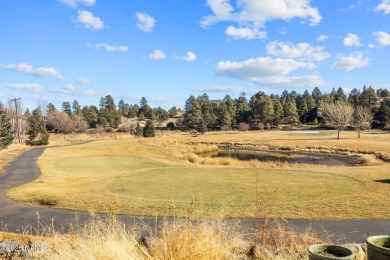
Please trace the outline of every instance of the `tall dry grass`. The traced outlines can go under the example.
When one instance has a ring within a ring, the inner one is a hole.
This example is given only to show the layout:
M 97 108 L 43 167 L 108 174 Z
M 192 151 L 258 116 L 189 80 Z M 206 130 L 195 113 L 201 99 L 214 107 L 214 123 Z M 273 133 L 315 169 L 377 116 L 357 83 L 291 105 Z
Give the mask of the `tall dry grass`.
M 262 168 L 278 168 L 285 169 L 294 168 L 298 168 L 303 169 L 301 168 L 324 167 L 329 167 L 322 165 L 317 165 L 315 166 L 308 164 L 295 163 L 278 161 L 267 161 L 251 160 L 245 161 L 233 158 L 223 157 L 202 157 L 197 154 L 193 153 L 187 153 L 183 155 L 184 159 L 192 163 L 204 165 L 225 165 L 241 167 Z
M 36 252 L 31 255 L 34 259 L 100 259 L 104 260 L 129 259 L 153 260 L 168 259 L 172 260 L 191 259 L 259 259 L 276 260 L 283 259 L 296 260 L 307 259 L 308 255 L 306 249 L 308 245 L 320 243 L 331 243 L 330 239 L 321 239 L 318 234 L 309 229 L 300 233 L 283 222 L 272 222 L 266 221 L 252 232 L 244 234 L 239 226 L 225 220 L 195 219 L 181 218 L 163 221 L 158 230 L 152 228 L 140 229 L 140 224 L 136 227 L 129 227 L 118 221 L 115 217 L 103 218 L 91 217 L 90 221 L 82 225 L 73 225 L 70 230 L 64 233 L 56 231 L 51 227 L 52 232 L 46 233 L 46 237 L 38 236 L 31 237 L 35 244 L 46 244 L 48 251 Z

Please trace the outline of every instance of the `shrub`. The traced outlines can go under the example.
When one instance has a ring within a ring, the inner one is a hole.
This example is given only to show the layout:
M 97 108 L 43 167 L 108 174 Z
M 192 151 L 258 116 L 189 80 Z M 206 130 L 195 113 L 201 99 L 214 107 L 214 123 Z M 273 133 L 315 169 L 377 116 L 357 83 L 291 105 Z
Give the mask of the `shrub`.
M 240 131 L 244 131 L 245 132 L 249 130 L 249 124 L 242 122 L 241 122 L 238 127 L 238 128 Z

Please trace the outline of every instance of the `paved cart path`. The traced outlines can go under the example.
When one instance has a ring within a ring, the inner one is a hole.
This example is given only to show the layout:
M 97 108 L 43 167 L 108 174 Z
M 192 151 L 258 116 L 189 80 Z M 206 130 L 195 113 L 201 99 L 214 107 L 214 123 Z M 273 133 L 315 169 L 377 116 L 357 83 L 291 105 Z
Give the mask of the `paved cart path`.
M 40 223 L 47 225 L 52 224 L 52 218 L 57 229 L 61 227 L 66 228 L 77 219 L 80 224 L 90 219 L 90 213 L 85 212 L 56 209 L 12 200 L 6 196 L 6 192 L 11 189 L 32 181 L 38 178 L 40 174 L 40 170 L 37 166 L 37 160 L 46 148 L 35 148 L 26 151 L 7 165 L 3 174 L 0 174 L 0 231 L 6 230 L 10 232 L 25 232 L 27 226 L 37 227 L 37 212 L 39 213 Z M 304 230 L 309 226 L 320 233 L 325 230 L 330 234 L 334 234 L 334 239 L 341 239 L 345 242 L 363 242 L 367 236 L 378 234 L 390 234 L 390 219 L 384 220 L 287 220 L 288 224 L 298 230 Z M 240 225 L 243 232 L 248 233 L 260 226 L 263 221 L 260 219 L 227 219 L 231 224 Z M 129 225 L 136 225 L 145 224 L 154 227 L 155 223 L 155 219 L 151 217 L 145 217 L 121 215 L 117 218 Z M 160 218 L 158 222 L 163 221 Z

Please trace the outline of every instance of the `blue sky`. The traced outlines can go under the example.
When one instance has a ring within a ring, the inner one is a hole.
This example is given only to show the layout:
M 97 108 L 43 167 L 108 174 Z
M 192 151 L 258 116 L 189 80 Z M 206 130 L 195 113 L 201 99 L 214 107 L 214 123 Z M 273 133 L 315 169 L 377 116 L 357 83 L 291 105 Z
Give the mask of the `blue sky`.
M 97 105 L 101 96 L 111 94 L 117 103 L 121 98 L 128 103 L 139 103 L 141 97 L 145 95 L 150 105 L 168 108 L 175 106 L 182 107 L 190 94 L 197 95 L 207 93 L 211 99 L 221 99 L 227 94 L 236 97 L 243 91 L 250 95 L 261 90 L 269 94 L 295 90 L 301 93 L 306 89 L 311 92 L 315 85 L 328 92 L 333 88 L 343 87 L 347 93 L 352 89 L 367 86 L 389 88 L 390 48 L 390 0 L 222 0 L 164 0 L 131 1 L 125 0 L 0 0 L 0 99 L 3 103 L 12 98 L 21 98 L 26 106 L 33 108 L 40 102 L 53 103 L 58 107 L 65 101 L 78 100 L 81 105 Z

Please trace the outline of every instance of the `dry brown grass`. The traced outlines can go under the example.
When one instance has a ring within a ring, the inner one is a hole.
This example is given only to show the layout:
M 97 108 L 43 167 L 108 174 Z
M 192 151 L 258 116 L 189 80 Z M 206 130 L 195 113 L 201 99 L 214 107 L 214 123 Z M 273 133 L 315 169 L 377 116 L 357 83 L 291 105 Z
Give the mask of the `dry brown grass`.
M 22 153 L 30 149 L 30 147 L 29 147 L 24 144 L 13 143 L 6 149 L 0 149 L 0 175 L 3 171 L 3 167 L 6 165 L 11 161 Z
M 198 155 L 194 153 L 187 153 L 183 155 L 185 159 L 192 163 L 204 165 L 217 165 L 232 166 L 239 167 L 262 168 L 272 168 L 270 169 L 278 168 L 283 169 L 294 168 L 298 168 L 302 169 L 307 168 L 314 168 L 314 166 L 309 164 L 302 164 L 285 162 L 271 161 L 266 162 L 264 161 L 255 160 L 243 161 L 238 159 L 232 158 L 214 157 L 216 158 L 208 157 L 203 157 Z M 322 168 L 328 166 L 320 166 L 316 165 L 317 168 Z
M 128 133 L 107 133 L 103 132 L 101 133 L 89 133 L 78 134 L 74 133 L 68 134 L 50 134 L 49 141 L 49 146 L 63 145 L 72 144 L 80 142 L 98 140 L 122 139 L 130 139 L 135 137 L 133 136 Z
M 279 163 L 243 162 L 230 159 L 200 157 L 191 151 L 201 152 L 215 149 L 215 145 L 206 145 L 216 140 L 260 146 L 270 145 L 281 146 L 280 140 L 285 139 L 286 145 L 294 148 L 320 147 L 344 150 L 359 149 L 348 145 L 351 140 L 360 141 L 355 138 L 339 140 L 339 146 L 332 144 L 326 146 L 329 135 L 311 136 L 299 136 L 280 133 L 270 134 L 258 132 L 252 133 L 217 134 L 211 133 L 195 138 L 174 138 L 170 137 L 129 139 L 125 140 L 103 140 L 82 145 L 47 149 L 37 162 L 43 174 L 36 181 L 12 190 L 6 194 L 14 199 L 35 203 L 47 200 L 54 200 L 57 204 L 53 207 L 96 212 L 108 212 L 108 204 L 117 197 L 120 207 L 117 214 L 170 216 L 171 199 L 175 200 L 178 211 L 187 211 L 192 199 L 196 197 L 195 215 L 200 216 L 258 217 L 254 210 L 260 203 L 269 209 L 269 216 L 273 218 L 350 219 L 372 218 L 377 219 L 389 217 L 388 207 L 390 200 L 388 185 L 389 163 L 376 164 L 375 160 L 365 162 L 372 165 L 355 167 L 341 166 L 333 167 L 313 165 L 299 165 Z M 390 134 L 379 133 L 364 137 L 362 150 L 388 153 L 389 149 L 386 141 Z M 204 160 L 204 164 L 189 163 L 189 160 Z M 312 143 L 315 138 L 322 139 Z
M 299 233 L 284 222 L 272 223 L 266 221 L 251 233 L 240 232 L 238 223 L 226 222 L 225 220 L 211 219 L 196 220 L 185 218 L 170 220 L 164 220 L 157 232 L 149 227 L 141 228 L 143 226 L 131 227 L 127 226 L 120 222 L 115 217 L 105 218 L 100 218 L 92 216 L 89 222 L 82 225 L 75 223 L 68 232 L 55 231 L 52 227 L 47 227 L 46 230 L 53 230 L 44 237 L 39 234 L 35 236 L 17 235 L 0 233 L 0 239 L 15 241 L 26 245 L 30 240 L 35 245 L 47 245 L 48 251 L 35 252 L 31 255 L 36 259 L 115 259 L 134 259 L 157 260 L 168 259 L 172 260 L 191 259 L 199 260 L 208 259 L 257 259 L 278 260 L 283 259 L 296 260 L 307 259 L 307 253 L 306 249 L 308 245 L 320 243 L 332 243 L 329 237 L 322 238 L 310 228 L 301 233 Z

